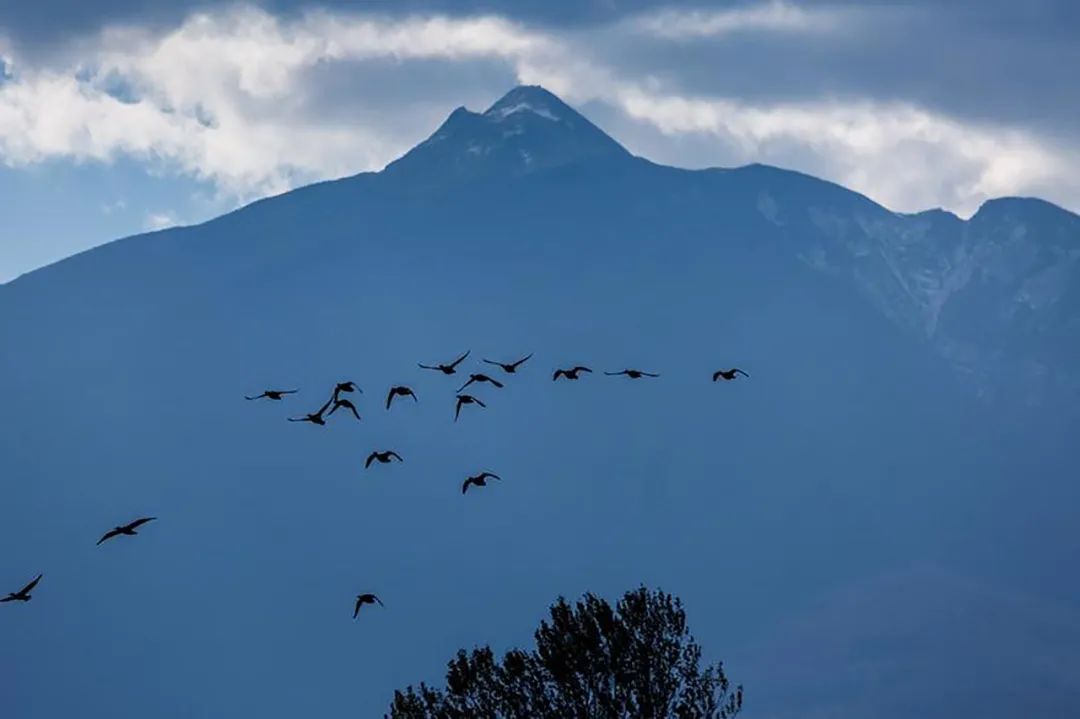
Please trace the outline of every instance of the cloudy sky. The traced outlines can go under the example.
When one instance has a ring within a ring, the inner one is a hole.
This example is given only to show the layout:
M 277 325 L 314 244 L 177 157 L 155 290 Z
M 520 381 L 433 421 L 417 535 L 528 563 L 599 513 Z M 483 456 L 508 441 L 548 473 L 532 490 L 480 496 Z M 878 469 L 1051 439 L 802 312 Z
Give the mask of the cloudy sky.
M 1073 77 L 1080 64 L 1080 3 L 1064 0 L 718 0 L 712 3 L 638 0 L 463 0 L 351 0 L 337 3 L 116 0 L 0 1 L 0 282 L 109 239 L 171 224 L 198 222 L 262 196 L 317 180 L 380 168 L 428 135 L 457 105 L 480 111 L 516 84 L 541 84 L 578 108 L 633 152 L 663 163 L 695 168 L 762 162 L 793 168 L 844 184 L 899 212 L 941 206 L 967 217 L 989 196 L 1036 195 L 1080 211 L 1080 98 Z

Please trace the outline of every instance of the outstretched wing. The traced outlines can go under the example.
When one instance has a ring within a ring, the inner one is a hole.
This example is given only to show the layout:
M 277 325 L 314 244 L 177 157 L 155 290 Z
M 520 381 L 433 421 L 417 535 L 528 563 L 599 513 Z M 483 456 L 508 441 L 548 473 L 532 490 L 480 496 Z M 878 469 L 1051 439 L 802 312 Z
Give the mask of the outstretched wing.
M 455 360 L 455 361 L 448 365 L 451 368 L 455 368 L 470 355 L 471 350 L 468 351 Z
M 476 381 L 474 376 L 470 376 L 469 380 L 457 390 L 459 393 Z
M 734 372 L 735 372 L 749 378 L 750 376 L 749 374 L 740 369 L 736 368 L 735 367 Z
M 463 482 L 462 487 L 462 494 L 464 495 L 467 491 L 468 487 L 473 483 L 473 478 L 468 478 Z
M 403 461 L 402 457 L 395 452 L 393 451 L 389 451 L 388 454 L 391 457 L 396 458 L 399 462 L 403 462 Z
M 377 452 L 372 452 L 367 458 L 365 464 L 365 468 L 369 468 L 377 456 Z
M 362 605 L 362 598 L 358 597 L 355 604 L 354 609 L 353 619 L 356 619 Z
M 486 408 L 486 404 L 482 401 L 477 398 L 473 397 L 473 402 L 474 402 L 480 406 Z
M 435 366 L 426 365 L 421 363 L 417 363 L 420 368 L 432 370 L 438 370 L 439 368 Z
M 722 377 L 723 373 L 721 370 L 718 370 L 713 373 L 712 377 L 712 381 L 715 382 L 719 380 Z
M 458 420 L 460 413 L 460 409 L 464 403 L 459 396 L 457 403 L 456 402 L 455 414 L 454 418 L 455 422 Z
M 113 529 L 105 533 L 98 541 L 96 546 L 100 545 L 104 542 L 120 534 L 119 530 Z
M 268 396 L 267 392 L 264 391 L 263 393 L 255 396 L 246 396 L 245 394 L 245 399 L 250 401 L 260 399 Z
M 515 368 L 515 369 L 533 356 L 533 353 L 529 353 L 528 355 L 524 357 L 513 363 L 511 366 Z
M 655 378 L 660 376 L 660 374 L 656 373 L 642 372 L 641 374 L 644 376 L 651 377 Z
M 625 370 L 618 372 L 606 372 L 605 370 L 604 374 L 610 376 L 615 376 L 628 374 L 629 373 Z
M 40 581 L 44 574 L 40 574 L 23 588 L 18 594 L 27 594 L 33 590 L 37 585 Z
M 386 409 L 388 410 L 395 395 L 394 388 L 391 388 L 387 395 L 386 404 Z
M 482 359 L 482 362 L 493 365 L 498 366 L 505 370 L 509 365 L 505 365 L 502 363 L 486 359 Z
M 560 376 L 568 376 L 566 372 L 561 369 L 559 369 L 554 372 L 553 377 L 553 381 L 557 380 Z
M 488 378 L 488 381 L 496 387 L 499 388 L 503 388 L 504 384 L 501 382 L 492 378 Z
M 371 595 L 371 598 L 381 606 L 385 606 L 384 605 L 380 599 L 375 595 Z
M 583 366 L 577 366 L 572 370 L 575 372 L 585 372 L 592 373 L 592 370 L 590 368 Z
M 135 529 L 142 525 L 147 523 L 156 519 L 156 517 L 143 517 L 145 518 L 140 518 L 130 523 L 127 527 L 129 529 Z
M 498 480 L 502 480 L 500 476 L 496 474 L 488 472 L 484 472 L 480 475 L 485 478 L 490 478 Z

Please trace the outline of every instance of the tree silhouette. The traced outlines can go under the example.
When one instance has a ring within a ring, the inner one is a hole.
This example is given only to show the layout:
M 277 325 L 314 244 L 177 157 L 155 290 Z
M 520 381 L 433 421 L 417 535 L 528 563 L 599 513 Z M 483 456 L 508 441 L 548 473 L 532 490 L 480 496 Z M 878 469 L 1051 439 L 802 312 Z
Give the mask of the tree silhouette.
M 624 595 L 615 608 L 589 592 L 572 607 L 560 596 L 535 634 L 535 651 L 510 650 L 499 663 L 490 647 L 480 647 L 467 654 L 463 649 L 449 662 L 445 690 L 422 684 L 396 692 L 388 716 L 392 719 L 695 719 L 725 719 L 735 716 L 742 707 L 742 686 L 732 689 L 721 664 L 700 666 L 701 650 L 687 629 L 685 613 L 678 597 L 641 587 Z

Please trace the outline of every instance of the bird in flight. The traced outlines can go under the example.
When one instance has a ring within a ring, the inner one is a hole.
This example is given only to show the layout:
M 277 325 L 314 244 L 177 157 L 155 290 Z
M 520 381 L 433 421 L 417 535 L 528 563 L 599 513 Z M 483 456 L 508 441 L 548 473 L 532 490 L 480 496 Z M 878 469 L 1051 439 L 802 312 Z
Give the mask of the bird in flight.
M 260 394 L 255 396 L 245 396 L 245 399 L 250 401 L 265 398 L 276 401 L 282 400 L 285 395 L 296 393 L 299 390 L 293 389 L 295 390 L 266 390 Z
M 327 415 L 328 417 L 333 415 L 338 409 L 345 409 L 351 411 L 357 420 L 362 420 L 355 406 L 350 400 L 344 399 L 335 400 L 331 409 Z
M 474 383 L 489 383 L 498 388 L 504 388 L 504 384 L 482 373 L 476 373 L 474 374 L 470 374 L 469 380 L 457 391 L 460 392 L 469 386 Z
M 386 409 L 389 410 L 392 402 L 395 397 L 402 396 L 400 397 L 411 396 L 416 401 L 418 401 L 416 395 L 412 389 L 406 386 L 394 386 L 389 391 L 386 401 Z
M 452 362 L 448 364 L 426 365 L 422 363 L 417 363 L 420 368 L 439 371 L 447 375 L 456 374 L 456 367 L 469 356 L 471 349 Z
M 564 377 L 568 380 L 578 380 L 581 372 L 592 373 L 590 368 L 582 366 L 577 366 L 570 369 L 557 369 L 553 375 L 553 381 L 558 380 L 560 376 Z
M 354 610 L 353 619 L 356 619 L 362 606 L 365 604 L 373 604 L 377 603 L 381 606 L 384 606 L 380 599 L 375 594 L 369 593 L 366 593 L 357 595 Z
M 332 401 L 336 402 L 340 397 L 340 393 L 345 393 L 358 392 L 362 394 L 363 392 L 355 382 L 351 381 L 336 383 L 333 393 Z
M 624 375 L 631 379 L 639 379 L 643 377 L 659 377 L 659 374 L 646 372 L 634 369 L 626 369 L 619 372 L 605 372 L 605 375 L 614 376 Z
M 712 381 L 715 382 L 722 378 L 726 381 L 734 380 L 739 373 L 748 378 L 750 378 L 748 374 L 742 370 L 737 368 L 733 368 L 729 370 L 718 370 L 712 374 Z
M 376 461 L 383 464 L 390 463 L 394 458 L 399 462 L 405 461 L 396 452 L 389 450 L 384 451 L 373 451 L 367 458 L 365 464 L 365 468 L 369 468 Z
M 481 360 L 485 363 L 498 366 L 505 372 L 509 374 L 513 374 L 516 373 L 518 367 L 524 363 L 534 355 L 531 352 L 530 354 L 512 363 L 503 363 L 486 359 Z
M 304 415 L 306 416 L 295 418 L 288 418 L 288 422 L 309 422 L 321 426 L 326 424 L 325 419 L 323 416 L 326 411 L 335 400 L 332 396 L 317 412 Z
M 470 395 L 462 394 L 458 394 L 455 412 L 455 422 L 457 422 L 462 406 L 472 404 L 476 404 L 486 409 L 486 404 L 480 400 Z
M 44 575 L 40 574 L 19 591 L 10 593 L 4 598 L 0 599 L 0 603 L 14 601 L 26 602 L 32 600 L 31 592 L 40 581 Z
M 144 517 L 122 526 L 118 526 L 107 532 L 98 540 L 97 545 L 100 545 L 104 542 L 114 537 L 121 535 L 133 536 L 137 534 L 136 529 L 140 526 L 156 519 L 156 517 Z
M 489 479 L 501 480 L 501 477 L 493 473 L 487 472 L 483 472 L 475 476 L 470 476 L 462 483 L 462 494 L 464 495 L 467 491 L 470 485 L 474 485 L 478 487 L 486 486 L 488 478 Z

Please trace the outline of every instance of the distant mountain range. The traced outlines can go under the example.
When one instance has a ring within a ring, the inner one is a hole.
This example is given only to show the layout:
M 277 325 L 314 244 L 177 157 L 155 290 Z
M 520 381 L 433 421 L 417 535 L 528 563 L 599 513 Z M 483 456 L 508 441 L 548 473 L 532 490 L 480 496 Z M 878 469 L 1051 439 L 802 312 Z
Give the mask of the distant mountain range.
M 882 575 L 920 586 L 918 618 L 976 595 L 1014 630 L 1002 633 L 1000 652 L 1075 657 L 1075 647 L 1040 635 L 1042 600 L 1063 604 L 1052 625 L 1073 628 L 1080 581 L 1064 570 L 1078 553 L 1075 431 L 1080 383 L 1080 217 L 1035 199 L 991 200 L 967 222 L 941 210 L 903 216 L 830 182 L 762 165 L 688 172 L 634 157 L 587 119 L 540 87 L 518 87 L 481 114 L 457 108 L 433 135 L 383 171 L 317 184 L 258 202 L 210 222 L 122 239 L 0 285 L 0 478 L 0 574 L 13 587 L 44 571 L 29 611 L 0 612 L 6 655 L 15 656 L 1 702 L 13 717 L 117 716 L 117 706 L 149 717 L 380 715 L 397 686 L 437 678 L 454 649 L 482 642 L 520 644 L 556 594 L 619 593 L 644 581 L 683 596 L 694 631 L 711 657 L 753 657 L 752 676 L 774 696 L 769 717 L 826 716 L 836 706 L 854 706 L 885 719 L 912 715 L 872 686 L 849 701 L 791 679 L 788 649 L 774 627 L 812 625 L 823 597 L 882 597 Z M 471 349 L 463 373 L 536 352 L 503 389 L 477 388 L 487 405 L 453 422 L 455 380 L 415 366 L 448 361 Z M 318 407 L 335 381 L 357 380 L 360 423 L 336 415 L 325 429 L 284 422 Z M 796 638 L 822 675 L 851 677 L 858 653 L 821 649 L 821 633 L 800 629 Z M 941 684 L 913 667 L 925 642 L 883 651 L 872 657 L 931 696 Z M 889 611 L 827 611 L 830 629 L 854 642 L 890 620 Z M 102 530 L 144 514 L 160 518 L 139 541 L 93 551 Z M 1015 688 L 995 679 L 978 705 L 981 716 L 1016 716 Z M 1057 673 L 1039 706 L 1080 708 Z M 353 597 L 375 591 L 387 606 L 350 625 Z M 393 384 L 412 385 L 420 399 L 384 410 L 385 392 Z M 919 717 L 956 717 L 963 695 L 919 708 Z M 551 382 L 553 369 L 578 363 L 598 371 L 578 382 Z M 461 481 L 483 469 L 504 479 L 462 498 Z M 301 391 L 278 403 L 244 402 L 243 395 L 294 387 Z M 362 469 L 373 449 L 394 449 L 405 462 Z M 630 367 L 658 373 L 660 378 L 635 380 L 601 374 Z M 735 365 L 751 377 L 713 384 L 712 371 Z M 933 634 L 941 623 L 917 620 L 912 633 Z M 907 571 L 928 561 L 944 575 Z

